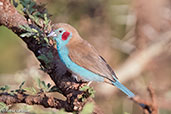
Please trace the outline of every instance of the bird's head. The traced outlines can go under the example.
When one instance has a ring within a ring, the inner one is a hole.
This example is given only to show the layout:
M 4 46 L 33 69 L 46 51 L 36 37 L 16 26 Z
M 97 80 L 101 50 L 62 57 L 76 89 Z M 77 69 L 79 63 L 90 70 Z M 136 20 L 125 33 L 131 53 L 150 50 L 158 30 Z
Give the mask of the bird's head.
M 67 31 L 63 28 L 62 27 L 57 29 L 56 30 L 51 32 L 48 36 L 50 37 L 54 37 L 53 38 L 57 43 L 58 46 L 65 46 L 69 41 L 72 37 L 72 32 Z
M 54 31 L 53 31 L 47 36 L 49 37 L 53 37 L 53 39 L 57 42 L 57 46 L 60 47 L 64 46 L 73 42 L 77 40 L 81 39 L 81 38 L 75 28 L 74 29 L 71 25 L 63 23 L 60 23 L 53 26 Z

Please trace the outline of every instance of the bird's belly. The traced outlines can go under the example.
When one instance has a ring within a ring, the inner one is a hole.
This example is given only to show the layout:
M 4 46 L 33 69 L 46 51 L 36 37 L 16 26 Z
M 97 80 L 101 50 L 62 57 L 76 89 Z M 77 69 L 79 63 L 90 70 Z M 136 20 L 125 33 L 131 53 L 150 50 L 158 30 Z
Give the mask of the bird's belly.
M 104 78 L 86 69 L 82 67 L 81 67 L 78 65 L 74 63 L 69 62 L 71 63 L 66 63 L 67 68 L 69 69 L 76 74 L 82 78 L 86 81 L 98 81 L 99 82 L 104 81 Z
M 62 50 L 58 51 L 59 55 L 59 56 L 61 60 L 66 66 L 66 67 L 74 73 L 82 78 L 86 81 L 92 81 L 103 82 L 104 80 L 104 78 L 100 76 L 99 75 L 92 72 L 78 65 L 71 60 L 68 55 L 68 50 L 66 49 L 64 49 L 61 51 Z

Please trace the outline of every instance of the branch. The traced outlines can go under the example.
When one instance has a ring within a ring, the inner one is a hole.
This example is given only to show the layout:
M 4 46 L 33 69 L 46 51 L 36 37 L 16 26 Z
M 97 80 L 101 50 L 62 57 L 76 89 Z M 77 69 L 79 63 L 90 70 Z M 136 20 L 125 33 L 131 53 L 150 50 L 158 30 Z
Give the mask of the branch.
M 138 104 L 142 104 L 144 108 L 143 107 L 144 114 L 158 114 L 158 105 L 157 105 L 155 93 L 151 85 L 152 84 L 150 84 L 147 89 L 151 98 L 151 101 L 147 101 L 139 98 L 140 97 L 136 97 L 132 98 L 133 101 Z
M 85 85 L 85 83 L 78 83 L 71 77 L 71 73 L 67 70 L 65 66 L 59 59 L 59 57 L 56 49 L 52 46 L 43 45 L 36 39 L 32 36 L 28 37 L 25 37 L 21 38 L 20 36 L 23 32 L 19 26 L 24 25 L 26 26 L 27 24 L 28 26 L 33 23 L 31 23 L 22 15 L 17 12 L 13 5 L 10 4 L 8 0 L 0 0 L 0 25 L 3 25 L 7 27 L 13 31 L 15 33 L 26 43 L 28 48 L 33 52 L 36 57 L 43 55 L 47 57 L 50 56 L 47 54 L 52 53 L 52 57 L 53 56 L 48 63 L 47 65 L 45 60 L 38 59 L 43 67 L 45 68 L 45 70 L 49 75 L 54 82 L 57 87 L 59 88 L 62 93 L 66 98 L 66 100 L 65 105 L 66 103 L 68 107 L 65 106 L 61 104 L 66 111 L 73 112 L 75 111 L 78 112 L 82 109 L 86 102 L 93 102 L 92 98 L 88 97 L 83 103 L 80 99 L 80 96 L 83 96 L 87 93 L 79 90 L 80 88 L 81 87 Z M 99 113 L 102 113 L 98 111 L 100 110 L 95 110 L 98 108 L 94 108 L 94 112 L 92 112 L 96 114 Z
M 46 108 L 54 108 L 59 109 L 63 108 L 67 109 L 69 107 L 67 102 L 65 101 L 63 101 L 59 99 L 53 98 L 55 97 L 51 97 L 45 96 L 47 95 L 43 93 L 35 95 L 30 95 L 22 93 L 19 93 L 12 95 L 8 93 L 0 93 L 0 102 L 3 102 L 8 105 L 19 103 L 24 103 L 30 105 L 41 105 L 45 107 Z

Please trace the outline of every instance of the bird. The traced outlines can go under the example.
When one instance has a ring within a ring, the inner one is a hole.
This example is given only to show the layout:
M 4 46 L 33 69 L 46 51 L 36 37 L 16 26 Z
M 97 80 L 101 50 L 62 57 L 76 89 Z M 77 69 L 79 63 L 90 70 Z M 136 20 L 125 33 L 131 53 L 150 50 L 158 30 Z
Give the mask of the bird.
M 102 56 L 100 56 L 96 49 L 89 43 L 81 37 L 75 28 L 70 25 L 66 23 L 59 23 L 55 25 L 55 29 L 48 34 L 48 37 L 52 37 L 56 42 L 56 46 L 59 56 L 59 57 L 62 62 L 73 75 L 77 78 L 84 81 L 89 82 L 95 81 L 96 82 L 102 82 L 107 83 L 111 85 L 115 86 L 128 96 L 130 98 L 136 97 L 135 96 L 135 94 L 133 93 L 127 88 L 122 84 L 119 81 L 119 80 L 114 72 L 110 66 L 105 60 Z

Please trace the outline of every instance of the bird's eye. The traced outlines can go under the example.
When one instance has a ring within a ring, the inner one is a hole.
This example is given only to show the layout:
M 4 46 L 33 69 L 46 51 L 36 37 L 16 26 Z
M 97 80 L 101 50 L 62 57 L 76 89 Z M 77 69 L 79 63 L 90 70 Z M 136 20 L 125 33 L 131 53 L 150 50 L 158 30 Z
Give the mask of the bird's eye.
M 59 33 L 62 33 L 62 30 L 59 30 Z

